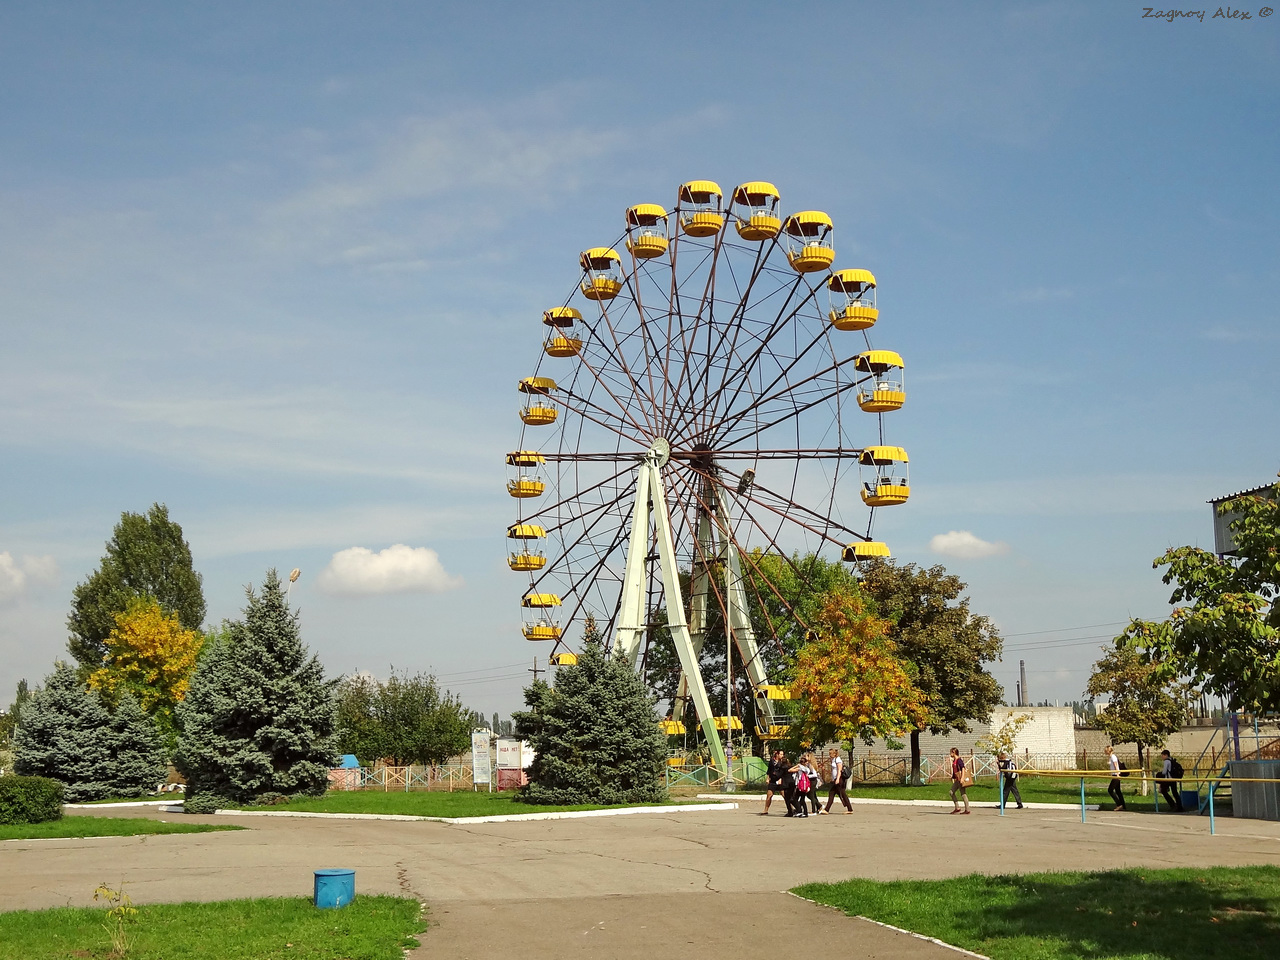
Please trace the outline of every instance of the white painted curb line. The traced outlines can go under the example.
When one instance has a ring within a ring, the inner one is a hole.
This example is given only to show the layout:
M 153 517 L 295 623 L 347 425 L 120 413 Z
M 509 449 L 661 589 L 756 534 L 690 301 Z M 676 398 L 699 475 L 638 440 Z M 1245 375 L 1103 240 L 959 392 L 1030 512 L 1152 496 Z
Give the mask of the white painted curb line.
M 663 806 L 650 806 L 581 811 L 564 811 L 509 815 L 470 817 L 437 817 L 384 814 L 329 813 L 294 811 L 265 811 L 229 809 L 218 809 L 215 815 L 309 818 L 355 820 L 434 822 L 449 824 L 474 824 L 545 820 L 570 819 L 650 813 L 670 813 L 729 810 L 737 809 L 737 803 L 722 804 L 687 804 Z M 183 812 L 180 806 L 162 812 Z
M 908 936 L 928 942 L 978 960 L 991 960 L 987 956 L 976 953 L 938 939 L 895 926 L 860 915 L 856 915 L 855 919 L 866 921 Z M 816 905 L 843 912 L 828 904 L 823 904 L 801 896 L 791 891 L 784 891 L 797 898 Z
M 850 797 L 850 804 L 871 804 L 940 807 L 952 806 L 951 800 L 912 799 L 906 800 Z M 1080 804 L 1037 802 L 1025 802 L 1024 806 L 1029 809 L 1045 809 L 1080 810 Z M 970 801 L 970 806 L 974 808 L 999 809 L 999 801 Z M 741 794 L 734 797 L 739 800 L 764 800 L 764 795 Z M 712 800 L 717 799 L 723 795 L 699 794 L 696 798 Z M 1088 804 L 1085 809 L 1092 811 L 1101 810 L 1100 804 Z M 1018 809 L 1011 804 L 1005 807 L 1006 811 Z

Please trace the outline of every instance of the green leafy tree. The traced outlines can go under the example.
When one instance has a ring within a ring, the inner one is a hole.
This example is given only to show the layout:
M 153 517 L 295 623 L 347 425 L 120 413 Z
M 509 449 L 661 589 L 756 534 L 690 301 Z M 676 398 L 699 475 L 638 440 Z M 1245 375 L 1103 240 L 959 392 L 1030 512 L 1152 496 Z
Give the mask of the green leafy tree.
M 436 764 L 463 753 L 469 748 L 472 729 L 483 722 L 483 717 L 463 705 L 459 699 L 446 691 L 442 693 L 434 677 L 428 674 L 398 675 L 393 672 L 390 680 L 383 682 L 361 675 L 345 678 L 337 688 L 337 734 L 340 751 L 357 755 L 363 763 L 385 758 L 395 765 Z
M 1280 609 L 1275 602 L 1280 590 L 1280 483 L 1269 496 L 1249 495 L 1221 503 L 1221 512 L 1237 514 L 1230 524 L 1237 544 L 1236 557 L 1220 557 L 1191 545 L 1171 549 L 1154 561 L 1154 568 L 1168 567 L 1162 582 L 1176 585 L 1169 602 L 1176 606 L 1168 620 L 1157 622 L 1134 619 L 1117 641 L 1141 652 L 1166 680 L 1186 676 L 1208 693 L 1223 698 L 1229 709 L 1263 713 L 1280 709 Z
M 117 627 L 117 615 L 124 612 L 132 598 L 151 597 L 168 613 L 175 614 L 183 629 L 195 631 L 202 626 L 206 610 L 201 577 L 193 568 L 191 552 L 179 524 L 169 519 L 167 507 L 157 503 L 145 514 L 124 512 L 114 530 L 98 569 L 73 590 L 72 608 L 66 624 L 71 634 L 68 651 L 89 671 L 101 667 L 107 650 L 106 640 Z
M 926 569 L 877 560 L 864 569 L 861 582 L 863 591 L 874 601 L 878 614 L 893 622 L 888 635 L 897 645 L 898 655 L 915 665 L 914 683 L 923 696 L 927 711 L 925 721 L 910 733 L 912 784 L 922 783 L 920 735 L 925 729 L 938 736 L 953 731 L 968 732 L 970 721 L 987 721 L 1003 699 L 1003 688 L 984 666 L 1001 658 L 1003 642 L 990 619 L 970 612 L 968 598 L 961 596 L 967 585 L 939 564 Z
M 791 689 L 801 705 L 793 727 L 792 739 L 800 743 L 821 743 L 839 739 L 851 743 L 856 737 L 870 743 L 876 737 L 893 738 L 917 727 L 928 716 L 923 697 L 913 682 L 913 670 L 898 656 L 895 643 L 885 636 L 889 623 L 870 614 L 861 593 L 847 587 L 832 589 L 813 619 L 817 634 L 796 654 Z
M 338 761 L 334 728 L 334 683 L 325 679 L 323 668 L 301 641 L 297 614 L 289 608 L 280 579 L 274 569 L 267 572 L 260 594 L 249 588 L 243 620 L 227 624 L 225 631 L 209 639 L 177 714 L 181 730 L 174 762 L 187 780 L 189 794 L 248 802 L 267 794 L 321 795 L 327 787 L 329 769 Z
M 7 750 L 11 748 L 13 732 L 16 727 L 20 709 L 30 695 L 26 679 L 21 679 L 17 685 L 15 699 L 6 712 L 0 714 L 0 750 Z
M 1110 697 L 1106 709 L 1097 711 L 1096 724 L 1116 743 L 1136 743 L 1141 765 L 1146 746 L 1161 744 L 1168 735 L 1178 731 L 1189 715 L 1189 705 L 1195 693 L 1188 683 L 1168 680 L 1160 666 L 1145 659 L 1134 649 L 1120 643 L 1095 663 L 1084 694 L 1092 700 L 1102 696 Z
M 791 681 L 794 661 L 829 594 L 840 589 L 857 591 L 859 583 L 847 566 L 814 554 L 786 556 L 778 553 L 750 550 L 742 561 L 749 614 L 765 671 L 771 682 L 785 686 Z M 666 627 L 666 611 L 657 611 L 643 667 L 644 678 L 660 702 L 669 703 L 675 695 L 682 667 Z M 705 637 L 699 664 L 711 703 L 726 704 L 727 670 L 724 617 L 713 589 L 709 601 Z M 754 706 L 752 686 L 735 647 L 733 651 L 734 703 Z M 748 706 L 744 719 L 755 753 L 763 746 L 756 735 L 754 719 Z M 691 731 L 698 728 L 691 701 L 683 718 Z M 681 579 L 687 609 L 692 578 L 682 574 Z
M 653 698 L 638 674 L 624 661 L 606 654 L 594 619 L 587 619 L 577 664 L 558 667 L 554 688 L 539 680 L 525 690 L 526 711 L 513 714 L 517 736 L 530 742 L 536 754 L 521 799 L 534 804 L 625 803 L 657 802 L 667 796 L 663 778 L 667 742 L 658 727 Z

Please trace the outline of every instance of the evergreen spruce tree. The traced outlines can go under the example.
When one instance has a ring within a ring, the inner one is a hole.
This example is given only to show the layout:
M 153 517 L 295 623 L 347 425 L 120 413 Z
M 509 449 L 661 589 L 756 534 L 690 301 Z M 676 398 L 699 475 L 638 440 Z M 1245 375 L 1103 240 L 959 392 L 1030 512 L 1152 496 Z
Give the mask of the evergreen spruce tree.
M 577 664 L 557 668 L 554 687 L 537 680 L 524 692 L 528 711 L 514 714 L 516 735 L 529 742 L 537 754 L 521 797 L 527 802 L 540 804 L 619 803 L 657 802 L 667 797 L 663 779 L 667 743 L 658 726 L 654 699 L 639 676 L 625 661 L 607 655 L 594 620 L 588 619 Z
M 96 693 L 88 689 L 70 665 L 60 662 L 41 688 L 32 692 L 21 706 L 14 735 L 15 771 L 18 775 L 48 777 L 64 784 L 66 802 L 79 802 L 100 799 L 111 794 L 113 782 L 112 746 L 114 741 L 110 716 Z
M 136 797 L 150 795 L 167 777 L 166 751 L 164 738 L 154 722 L 144 714 L 137 700 L 129 693 L 124 693 L 120 698 L 110 722 L 112 758 L 109 786 L 111 796 Z
M 174 763 L 188 781 L 188 796 L 222 797 L 244 803 L 271 794 L 322 795 L 327 787 L 329 769 L 336 764 L 334 682 L 325 680 L 322 666 L 301 641 L 297 614 L 290 610 L 275 569 L 268 571 L 259 596 L 249 587 L 243 621 L 231 623 L 222 635 L 210 638 L 177 713 L 181 729 Z

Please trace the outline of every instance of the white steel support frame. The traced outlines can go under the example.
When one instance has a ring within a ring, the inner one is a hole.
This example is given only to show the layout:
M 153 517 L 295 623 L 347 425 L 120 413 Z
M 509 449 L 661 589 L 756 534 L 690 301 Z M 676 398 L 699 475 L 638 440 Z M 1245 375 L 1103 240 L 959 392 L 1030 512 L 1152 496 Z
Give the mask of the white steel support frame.
M 696 652 L 700 653 L 704 639 L 710 582 L 708 567 L 715 559 L 724 569 L 724 599 L 727 616 L 726 627 L 746 669 L 755 697 L 757 735 L 768 740 L 780 722 L 774 713 L 772 702 L 763 694 L 768 680 L 750 618 L 740 552 L 731 531 L 728 491 L 708 480 L 699 510 L 699 536 L 691 594 L 691 629 Z M 689 674 L 682 672 L 673 706 L 673 718 L 683 715 L 688 694 Z M 710 510 L 715 512 L 714 535 Z
M 651 520 L 654 528 L 668 617 L 667 626 L 682 667 L 681 687 L 687 688 L 715 766 L 727 776 L 729 772 L 724 749 L 715 726 L 715 720 L 698 665 L 698 651 L 695 647 L 681 592 L 677 557 L 661 472 L 669 457 L 669 444 L 659 438 L 651 447 L 638 471 L 637 488 L 616 633 L 616 653 L 634 668 L 646 628 L 646 566 Z M 705 616 L 705 593 L 702 602 Z

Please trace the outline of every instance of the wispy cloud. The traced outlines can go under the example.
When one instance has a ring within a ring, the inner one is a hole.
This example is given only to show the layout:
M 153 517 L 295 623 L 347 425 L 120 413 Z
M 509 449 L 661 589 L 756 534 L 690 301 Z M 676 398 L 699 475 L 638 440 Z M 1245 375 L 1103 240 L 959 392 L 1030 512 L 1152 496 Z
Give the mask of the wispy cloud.
M 23 598 L 34 588 L 56 584 L 58 579 L 58 566 L 54 557 L 49 555 L 39 556 L 25 555 L 16 560 L 9 551 L 0 552 L 0 603 L 11 603 Z
M 1010 548 L 1007 543 L 985 541 L 967 530 L 953 531 L 933 536 L 929 544 L 930 550 L 940 555 L 963 559 L 983 559 L 1008 553 Z
M 425 547 L 410 547 L 404 544 L 396 544 L 376 553 L 365 547 L 352 547 L 335 553 L 327 567 L 321 573 L 317 581 L 327 593 L 350 595 L 370 595 L 400 593 L 436 593 L 455 589 L 462 585 L 462 579 L 447 574 L 436 552 Z

